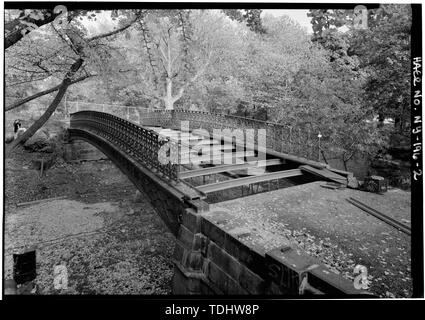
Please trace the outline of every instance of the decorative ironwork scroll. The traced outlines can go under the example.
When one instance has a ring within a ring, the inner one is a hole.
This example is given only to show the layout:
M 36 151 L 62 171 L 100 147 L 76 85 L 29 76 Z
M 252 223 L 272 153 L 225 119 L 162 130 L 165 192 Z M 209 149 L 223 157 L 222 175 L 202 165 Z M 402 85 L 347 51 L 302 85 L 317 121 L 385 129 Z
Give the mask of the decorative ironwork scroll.
M 180 161 L 178 149 L 178 145 L 174 142 L 162 137 L 154 131 L 142 127 L 111 114 L 94 111 L 82 111 L 72 114 L 70 124 L 72 128 L 84 129 L 92 132 L 104 138 L 124 152 L 130 155 L 144 166 L 161 177 L 175 181 L 179 179 Z

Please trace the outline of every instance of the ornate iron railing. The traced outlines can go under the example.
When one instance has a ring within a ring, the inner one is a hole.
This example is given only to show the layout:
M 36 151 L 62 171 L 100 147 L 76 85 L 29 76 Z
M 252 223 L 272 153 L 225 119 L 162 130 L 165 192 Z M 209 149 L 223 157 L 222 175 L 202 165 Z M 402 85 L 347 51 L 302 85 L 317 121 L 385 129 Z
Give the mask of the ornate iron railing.
M 228 129 L 232 130 L 239 129 L 256 129 L 255 132 L 259 129 L 266 129 L 266 145 L 268 149 L 309 159 L 316 161 L 320 160 L 320 149 L 325 151 L 329 154 L 335 147 L 323 136 L 319 146 L 319 141 L 317 129 L 314 129 L 312 125 L 307 123 L 295 123 L 289 126 L 274 122 L 257 120 L 243 117 L 223 114 L 219 114 L 201 111 L 179 110 L 165 110 L 151 109 L 144 107 L 109 106 L 95 105 L 96 110 L 100 108 L 121 118 L 125 118 L 129 121 L 144 126 L 160 126 L 166 128 L 175 128 L 177 129 L 181 127 L 181 121 L 189 121 L 190 130 L 201 128 L 206 130 L 212 135 L 214 129 Z M 254 143 L 258 144 L 258 136 L 254 134 Z M 93 104 L 88 104 L 83 107 L 92 107 Z
M 178 180 L 180 167 L 180 160 L 178 150 L 178 145 L 166 138 L 164 138 L 154 131 L 142 127 L 133 123 L 111 114 L 94 111 L 81 111 L 76 113 L 71 114 L 70 124 L 71 128 L 82 129 L 90 131 L 104 138 L 135 159 L 147 168 L 161 177 L 174 181 Z
M 255 133 L 259 129 L 266 129 L 266 134 L 267 148 L 280 152 L 290 154 L 317 161 L 319 158 L 319 139 L 316 133 L 309 124 L 299 124 L 292 126 L 287 126 L 277 123 L 252 119 L 236 116 L 199 111 L 179 110 L 148 110 L 144 109 L 140 117 L 141 124 L 148 126 L 158 126 L 172 128 L 179 128 L 182 121 L 188 121 L 191 130 L 201 128 L 207 130 L 211 135 L 214 129 L 228 129 L 232 130 L 239 129 L 255 129 Z M 254 135 L 255 145 L 258 141 L 258 134 Z

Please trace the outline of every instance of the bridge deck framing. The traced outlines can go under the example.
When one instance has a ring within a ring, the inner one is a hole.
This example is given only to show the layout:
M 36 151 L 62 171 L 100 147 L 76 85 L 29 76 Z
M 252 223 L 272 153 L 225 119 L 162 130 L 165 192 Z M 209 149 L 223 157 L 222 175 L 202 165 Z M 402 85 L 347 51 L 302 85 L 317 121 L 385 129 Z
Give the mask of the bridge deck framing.
M 196 187 L 199 191 L 207 194 L 213 192 L 220 191 L 232 188 L 251 184 L 256 183 L 263 182 L 280 179 L 294 177 L 304 175 L 300 169 L 293 169 L 291 170 L 286 170 L 277 172 L 262 174 L 262 175 L 246 177 L 234 179 L 216 183 L 208 184 Z
M 184 171 L 186 172 L 180 172 L 180 179 L 186 179 L 195 177 L 228 172 L 245 169 L 259 167 L 266 167 L 278 165 L 285 163 L 280 159 L 271 159 L 263 162 L 258 162 L 252 163 L 248 162 L 241 164 L 233 164 L 217 166 L 199 169 Z

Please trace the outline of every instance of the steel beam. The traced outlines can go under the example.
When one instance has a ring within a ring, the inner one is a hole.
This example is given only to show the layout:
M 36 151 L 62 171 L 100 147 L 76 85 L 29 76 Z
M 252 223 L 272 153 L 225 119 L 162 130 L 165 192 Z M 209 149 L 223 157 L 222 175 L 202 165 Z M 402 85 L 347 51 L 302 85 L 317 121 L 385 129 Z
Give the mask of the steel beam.
M 291 169 L 293 170 L 288 170 L 270 173 L 263 174 L 258 176 L 254 176 L 235 179 L 205 185 L 196 187 L 196 189 L 204 193 L 209 193 L 228 189 L 245 185 L 273 180 L 298 176 L 304 175 L 300 169 Z
M 280 159 L 269 159 L 271 160 L 262 161 L 253 163 L 249 162 L 241 164 L 234 164 L 224 165 L 212 167 L 193 170 L 190 171 L 180 172 L 179 179 L 185 179 L 213 174 L 217 174 L 219 173 L 245 169 L 257 167 L 264 167 L 277 165 L 285 163 Z

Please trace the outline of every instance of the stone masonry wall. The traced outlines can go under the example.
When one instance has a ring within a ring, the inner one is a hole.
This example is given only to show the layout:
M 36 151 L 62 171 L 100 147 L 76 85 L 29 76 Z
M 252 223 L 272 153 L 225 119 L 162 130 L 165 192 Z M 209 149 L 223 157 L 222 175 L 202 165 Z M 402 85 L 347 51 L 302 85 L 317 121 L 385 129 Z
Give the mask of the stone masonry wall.
M 368 294 L 355 289 L 353 283 L 332 272 L 312 258 L 298 253 L 290 247 L 277 248 L 263 254 L 239 241 L 236 235 L 232 235 L 225 231 L 218 225 L 203 217 L 202 212 L 196 212 L 192 209 L 187 209 L 182 214 L 180 228 L 177 236 L 173 261 L 175 268 L 175 272 L 173 280 L 173 294 L 215 294 L 238 295 L 250 294 L 255 295 L 276 295 L 325 294 L 335 296 Z

